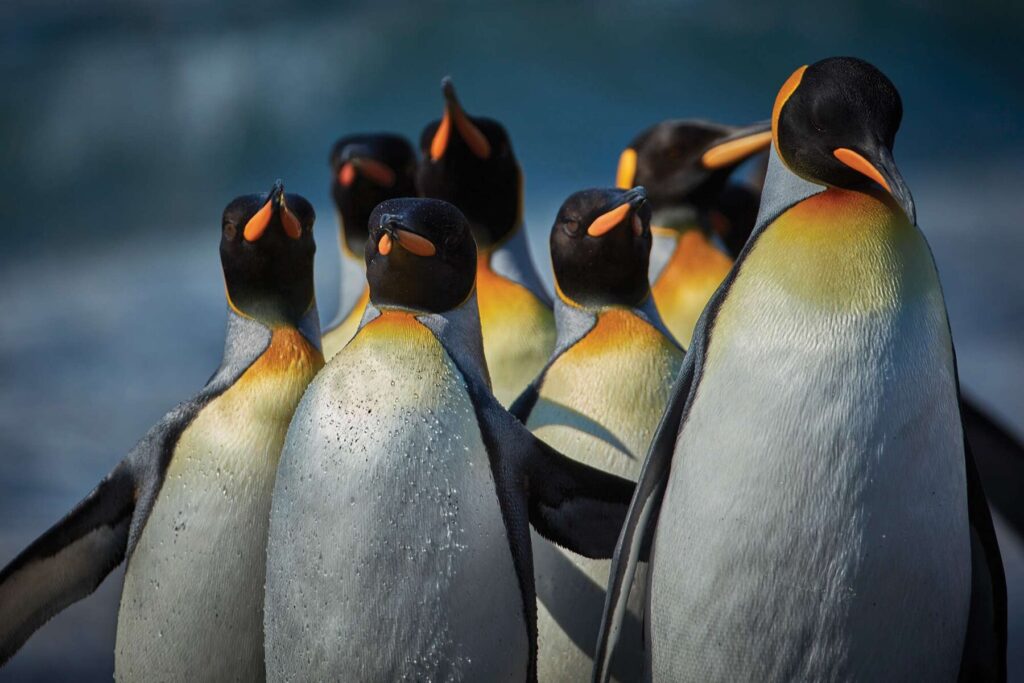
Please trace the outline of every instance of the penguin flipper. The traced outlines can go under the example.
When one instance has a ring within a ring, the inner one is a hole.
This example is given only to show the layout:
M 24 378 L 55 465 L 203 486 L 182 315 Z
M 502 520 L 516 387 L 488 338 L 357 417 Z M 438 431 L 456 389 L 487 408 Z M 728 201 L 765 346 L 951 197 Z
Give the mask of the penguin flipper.
M 30 545 L 0 572 L 0 666 L 10 659 L 36 630 L 64 608 L 93 592 L 108 574 L 124 560 L 132 515 L 135 505 L 135 482 L 128 465 L 123 461 L 87 496 L 69 513 Z
M 618 540 L 610 570 L 601 625 L 598 635 L 592 680 L 596 683 L 605 683 L 611 675 L 611 661 L 626 612 L 626 608 L 637 565 L 640 560 L 647 560 L 675 449 L 675 444 L 685 407 L 688 402 L 693 382 L 696 353 L 687 354 L 672 390 L 671 397 L 659 424 L 642 468 L 630 506 Z
M 986 494 L 994 506 L 1019 535 L 1024 535 L 1024 505 L 1021 500 L 1020 492 L 1024 486 L 1024 446 L 1004 427 L 996 422 L 968 397 L 961 395 L 961 411 L 966 439 L 971 445 L 978 468 L 978 472 Z
M 547 539 L 582 556 L 595 559 L 610 559 L 614 551 L 619 530 L 626 515 L 635 486 L 631 481 L 602 471 L 567 457 L 524 429 L 528 437 L 527 467 L 530 521 L 536 530 Z
M 972 567 L 971 598 L 967 629 L 958 680 L 962 682 L 1006 682 L 1007 630 L 1007 595 L 1004 569 L 991 515 L 969 442 L 965 437 L 965 459 L 967 481 Z

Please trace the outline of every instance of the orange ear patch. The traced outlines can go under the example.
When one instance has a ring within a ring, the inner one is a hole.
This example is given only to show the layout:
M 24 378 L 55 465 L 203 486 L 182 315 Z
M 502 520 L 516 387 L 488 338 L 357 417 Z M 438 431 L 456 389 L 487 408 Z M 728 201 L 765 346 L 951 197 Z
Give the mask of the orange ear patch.
M 620 189 L 632 189 L 634 182 L 636 173 L 637 159 L 637 152 L 631 148 L 627 148 L 621 153 L 617 170 L 616 179 L 616 187 Z
M 847 148 L 838 148 L 833 151 L 833 155 L 843 164 L 855 170 L 876 182 L 891 194 L 892 191 L 889 184 L 877 168 L 861 155 L 855 151 Z
M 630 209 L 630 205 L 626 203 L 616 207 L 600 216 L 592 222 L 587 231 L 588 235 L 595 237 L 600 237 L 613 229 L 621 223 L 628 213 Z
M 778 123 L 780 114 L 783 107 L 788 100 L 800 85 L 802 78 L 808 66 L 804 65 L 792 73 L 784 83 L 780 89 L 774 104 L 771 121 L 771 131 L 778 153 Z
M 446 107 L 446 110 L 439 126 L 431 142 L 430 151 L 430 156 L 432 161 L 436 161 L 444 155 L 447 147 L 450 134 L 451 123 L 449 113 Z
M 273 209 L 271 200 L 262 206 L 247 222 L 243 231 L 244 240 L 251 242 L 257 241 L 265 232 L 269 224 Z

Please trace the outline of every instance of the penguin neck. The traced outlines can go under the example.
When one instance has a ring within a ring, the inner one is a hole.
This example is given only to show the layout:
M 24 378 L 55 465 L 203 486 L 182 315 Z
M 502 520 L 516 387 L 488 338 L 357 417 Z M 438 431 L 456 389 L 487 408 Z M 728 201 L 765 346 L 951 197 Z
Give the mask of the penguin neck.
M 227 312 L 227 318 L 224 351 L 220 365 L 207 384 L 210 387 L 230 385 L 270 347 L 275 330 L 282 328 L 297 330 L 308 343 L 319 352 L 321 348 L 319 319 L 315 301 L 304 315 L 298 326 L 284 325 L 271 325 L 239 313 L 229 304 Z
M 368 301 L 360 327 L 361 329 L 387 312 L 411 313 L 417 321 L 429 329 L 462 373 L 467 383 L 482 383 L 490 388 L 490 378 L 483 352 L 483 344 L 476 290 L 461 304 L 453 309 L 438 313 L 427 312 L 395 307 L 379 307 L 372 301 Z
M 625 312 L 646 322 L 677 346 L 681 346 L 664 324 L 649 291 L 642 301 L 632 306 L 616 305 L 598 305 L 584 306 L 573 301 L 558 290 L 558 296 L 555 301 L 554 314 L 557 332 L 556 349 L 565 349 L 573 345 L 593 329 L 602 315 L 612 312 Z
M 538 299 L 550 308 L 551 300 L 542 284 L 531 257 L 524 223 L 519 222 L 502 240 L 491 246 L 479 249 L 478 254 L 478 272 L 489 271 L 505 279 L 525 287 Z
M 336 315 L 328 327 L 332 329 L 342 323 L 352 312 L 356 305 L 363 300 L 368 287 L 366 282 L 365 261 L 363 257 L 350 251 L 344 236 L 344 227 L 339 233 L 340 255 L 338 307 Z

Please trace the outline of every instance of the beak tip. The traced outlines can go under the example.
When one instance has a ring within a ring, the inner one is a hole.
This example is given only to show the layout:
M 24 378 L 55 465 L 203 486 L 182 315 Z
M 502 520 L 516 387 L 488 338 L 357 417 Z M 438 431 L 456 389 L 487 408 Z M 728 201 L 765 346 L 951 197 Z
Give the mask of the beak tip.
M 450 75 L 445 75 L 441 81 L 441 88 L 444 96 L 449 99 L 454 98 L 455 92 L 453 80 Z

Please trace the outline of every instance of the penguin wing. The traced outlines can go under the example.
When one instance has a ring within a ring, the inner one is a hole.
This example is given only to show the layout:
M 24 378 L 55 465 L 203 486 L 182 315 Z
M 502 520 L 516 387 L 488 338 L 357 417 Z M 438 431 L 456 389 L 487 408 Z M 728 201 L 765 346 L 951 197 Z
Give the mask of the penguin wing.
M 1019 534 L 1024 535 L 1024 503 L 1019 493 L 1024 487 L 1024 446 L 1005 428 L 994 421 L 975 403 L 961 394 L 961 411 L 966 439 L 971 445 L 982 484 L 988 497 L 999 512 Z
M 673 387 L 671 397 L 656 431 L 636 485 L 636 489 L 620 533 L 610 570 L 601 625 L 597 642 L 593 680 L 597 682 L 608 681 L 611 669 L 611 660 L 626 611 L 626 607 L 638 561 L 647 560 L 675 449 L 675 443 L 694 380 L 697 354 L 692 351 L 687 355 Z
M 135 481 L 127 461 L 122 461 L 92 492 L 61 520 L 30 545 L 0 572 L 0 665 L 6 662 L 39 627 L 64 608 L 91 593 L 125 557 L 131 519 L 135 504 Z
M 1005 575 L 994 527 L 980 476 L 973 457 L 969 436 L 965 434 L 965 461 L 968 497 L 968 511 L 971 539 L 972 578 L 970 607 L 959 676 L 959 681 L 1005 681 L 1007 648 L 1007 596 Z M 965 419 L 965 432 L 970 421 Z

